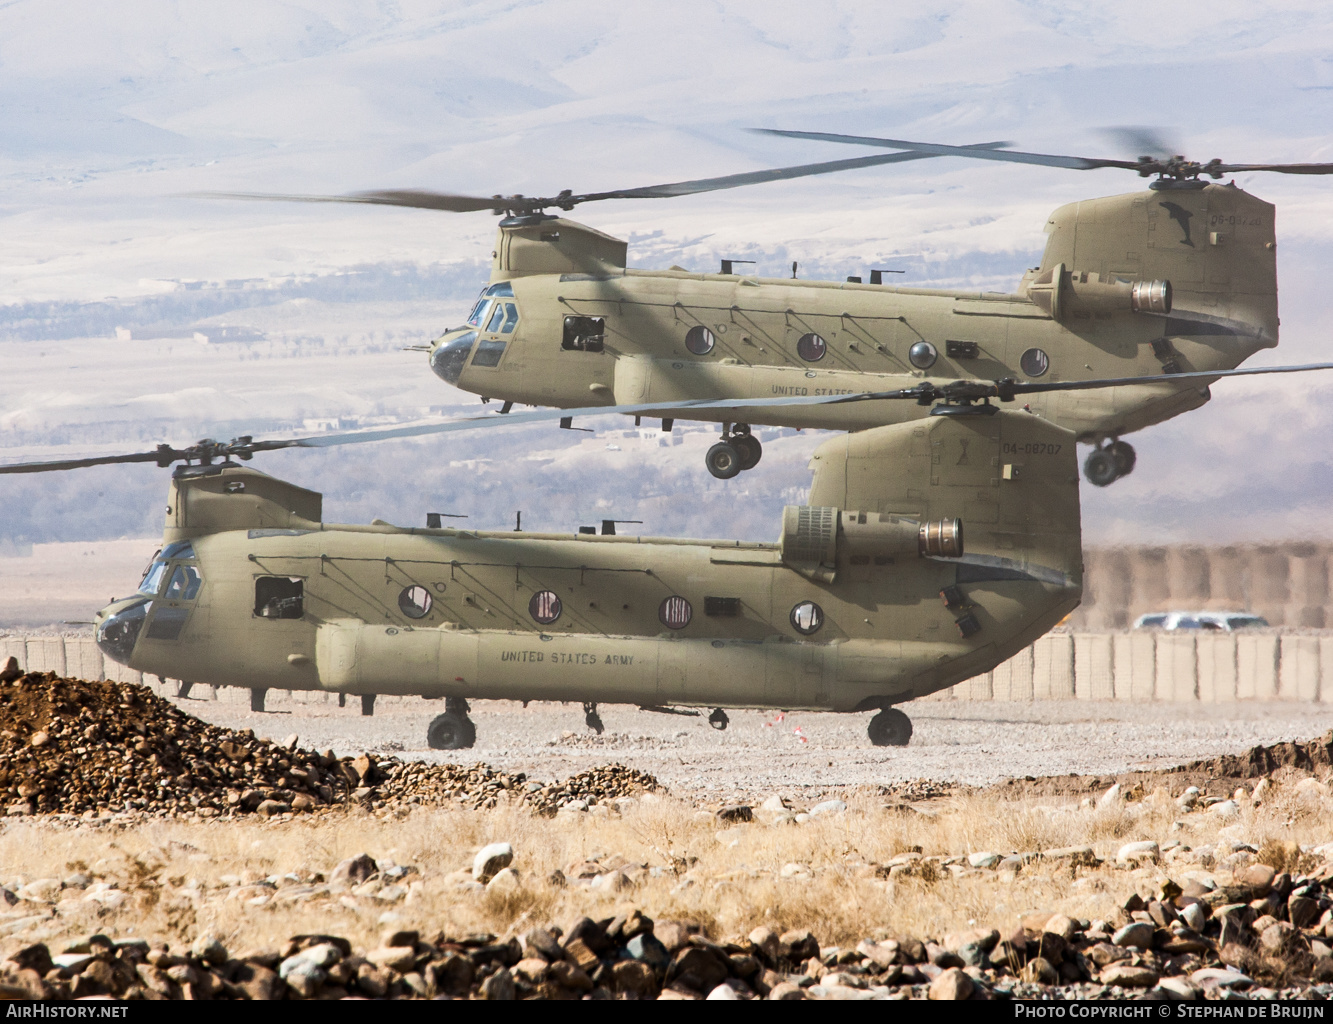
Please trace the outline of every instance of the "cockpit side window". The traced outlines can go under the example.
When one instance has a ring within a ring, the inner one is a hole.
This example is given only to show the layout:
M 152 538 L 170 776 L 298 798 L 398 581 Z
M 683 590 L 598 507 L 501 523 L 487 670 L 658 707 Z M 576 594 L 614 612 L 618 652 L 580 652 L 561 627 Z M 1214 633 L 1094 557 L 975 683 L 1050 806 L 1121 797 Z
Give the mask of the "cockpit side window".
M 508 334 L 513 332 L 517 325 L 519 317 L 516 304 L 512 302 L 504 303 L 505 313 L 505 320 L 500 333 Z
M 512 283 L 507 281 L 494 284 L 487 288 L 483 294 L 487 296 L 506 297 L 514 298 L 514 293 Z
M 256 578 L 254 616 L 275 619 L 300 619 L 303 615 L 303 580 L 298 578 L 264 576 Z
M 202 577 L 197 567 L 190 565 L 178 565 L 173 574 L 164 596 L 165 600 L 191 601 L 195 599 L 202 584 Z
M 499 333 L 505 321 L 505 314 L 504 303 L 497 302 L 485 330 L 491 333 Z

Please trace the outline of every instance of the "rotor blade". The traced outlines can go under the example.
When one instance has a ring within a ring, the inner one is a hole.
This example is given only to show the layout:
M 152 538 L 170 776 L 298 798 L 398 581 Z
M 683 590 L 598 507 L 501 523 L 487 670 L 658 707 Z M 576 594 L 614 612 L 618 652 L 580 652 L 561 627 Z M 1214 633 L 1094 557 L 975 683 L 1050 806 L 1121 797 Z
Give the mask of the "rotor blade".
M 64 470 L 91 467 L 100 465 L 148 462 L 158 462 L 165 454 L 159 451 L 121 455 L 94 457 L 46 462 L 0 465 L 0 474 L 11 473 L 29 473 Z
M 1112 142 L 1119 151 L 1139 156 L 1149 156 L 1157 159 L 1166 160 L 1181 152 L 1182 148 L 1174 142 L 1170 141 L 1163 130 L 1149 126 L 1107 126 L 1097 131 Z
M 974 158 L 1076 169 L 1090 169 L 1113 167 L 1136 170 L 1141 166 L 1138 161 L 1039 154 L 991 148 L 956 146 L 859 136 L 771 129 L 753 129 L 762 133 L 791 138 L 873 146 L 911 151 L 936 156 L 969 156 Z
M 1333 163 L 1297 163 L 1293 164 L 1220 164 L 1216 168 L 1219 174 L 1253 171 L 1263 171 L 1290 174 L 1317 175 L 1333 174 Z
M 928 380 L 904 389 L 848 395 L 770 397 L 766 398 L 690 400 L 627 405 L 540 409 L 519 413 L 483 413 L 435 423 L 414 424 L 349 433 L 257 441 L 239 440 L 212 448 L 213 457 L 294 448 L 321 448 L 462 431 L 495 426 L 510 426 L 582 416 L 676 414 L 694 411 L 742 410 L 797 406 L 830 405 L 886 400 L 913 400 L 926 403 L 952 398 L 979 399 L 1000 396 L 1180 382 L 1189 380 L 1291 373 L 1333 369 L 1333 362 L 1291 366 L 1243 368 L 1145 376 L 1053 382 L 958 380 L 938 385 Z M 49 462 L 0 465 L 0 474 L 44 472 L 116 463 L 180 460 L 197 457 L 192 450 L 177 450 L 163 444 L 156 452 Z
M 568 197 L 571 202 L 581 202 L 615 198 L 666 198 L 738 187 L 770 181 L 781 180 L 927 158 L 933 155 L 922 152 L 905 152 L 882 156 L 865 157 L 816 163 L 637 188 L 587 194 Z M 959 148 L 967 150 L 992 150 L 1009 144 L 1005 142 L 992 142 Z
M 187 198 L 256 200 L 263 201 L 383 205 L 454 212 L 478 212 L 504 208 L 504 200 L 499 197 L 486 198 L 442 193 L 425 190 L 388 190 L 352 193 L 345 195 L 309 195 L 235 192 L 199 192 L 186 194 Z

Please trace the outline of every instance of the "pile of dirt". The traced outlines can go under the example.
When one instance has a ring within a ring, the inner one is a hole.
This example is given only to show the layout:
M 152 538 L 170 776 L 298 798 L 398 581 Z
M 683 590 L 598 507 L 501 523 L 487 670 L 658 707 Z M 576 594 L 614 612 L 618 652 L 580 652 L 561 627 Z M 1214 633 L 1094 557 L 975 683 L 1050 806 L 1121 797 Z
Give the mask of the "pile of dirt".
M 61 814 L 94 817 L 120 813 L 220 815 L 256 813 L 271 816 L 353 804 L 376 809 L 454 801 L 476 809 L 493 808 L 501 799 L 526 803 L 539 813 L 553 813 L 571 801 L 598 802 L 661 788 L 652 776 L 618 765 L 596 767 L 560 783 L 545 784 L 479 764 L 468 767 L 387 759 L 338 757 L 256 738 L 251 730 L 239 732 L 204 723 L 140 686 L 116 682 L 71 680 L 49 673 L 22 675 L 0 683 L 0 805 L 10 814 Z
M 1010 779 L 990 790 L 1002 792 L 1006 797 L 1025 796 L 1084 796 L 1119 784 L 1125 792 L 1148 791 L 1163 784 L 1178 793 L 1191 786 L 1198 788 L 1203 796 L 1228 797 L 1239 786 L 1249 781 L 1270 776 L 1284 768 L 1318 776 L 1333 770 L 1333 730 L 1320 738 L 1302 742 L 1281 742 L 1269 746 L 1257 745 L 1240 754 L 1219 756 L 1165 769 L 1098 776 L 1071 775 L 1040 778 L 1029 777 Z

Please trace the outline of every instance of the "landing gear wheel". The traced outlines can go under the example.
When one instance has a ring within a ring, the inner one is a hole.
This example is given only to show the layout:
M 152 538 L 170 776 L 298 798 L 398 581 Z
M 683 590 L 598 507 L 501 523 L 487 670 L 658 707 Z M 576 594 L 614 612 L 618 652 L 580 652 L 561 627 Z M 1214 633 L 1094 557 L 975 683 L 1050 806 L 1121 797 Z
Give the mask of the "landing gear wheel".
M 894 708 L 886 708 L 872 718 L 868 726 L 868 734 L 873 746 L 907 746 L 912 734 L 912 723 L 906 714 Z
M 476 737 L 475 724 L 465 715 L 447 711 L 432 720 L 427 731 L 428 746 L 433 749 L 450 750 L 469 748 L 474 745 Z
M 1095 486 L 1104 487 L 1115 481 L 1120 474 L 1113 455 L 1106 449 L 1094 449 L 1085 460 L 1083 469 L 1086 477 Z
M 732 479 L 742 471 L 742 455 L 738 448 L 728 441 L 722 441 L 712 446 L 705 455 L 705 462 L 708 470 L 716 479 Z
M 584 703 L 583 708 L 585 712 L 585 724 L 599 736 L 604 732 L 604 725 L 597 710 L 597 705 L 594 703 Z
M 740 452 L 741 460 L 741 470 L 746 471 L 755 467 L 759 462 L 762 456 L 762 444 L 753 434 L 735 435 L 728 442 Z
M 1121 441 L 1117 441 L 1107 446 L 1106 450 L 1115 463 L 1119 477 L 1128 476 L 1133 470 L 1136 462 L 1136 453 L 1134 448 L 1128 443 Z
M 708 719 L 710 725 L 714 730 L 723 731 L 728 727 L 729 719 L 725 712 L 719 708 L 713 710 Z

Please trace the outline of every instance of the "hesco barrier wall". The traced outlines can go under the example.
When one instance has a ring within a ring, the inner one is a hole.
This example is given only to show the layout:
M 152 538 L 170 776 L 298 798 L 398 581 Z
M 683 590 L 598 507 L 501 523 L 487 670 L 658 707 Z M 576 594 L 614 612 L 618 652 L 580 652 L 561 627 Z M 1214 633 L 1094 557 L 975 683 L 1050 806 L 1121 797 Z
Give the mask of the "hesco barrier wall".
M 1232 634 L 1141 631 L 1116 633 L 1056 633 L 1048 635 L 992 671 L 927 698 L 937 700 L 1085 700 L 1230 702 L 1249 700 L 1288 700 L 1333 702 L 1333 632 L 1316 634 L 1257 631 Z M 11 655 L 28 671 L 53 671 L 72 678 L 109 679 L 148 685 L 163 695 L 175 695 L 179 683 L 130 670 L 104 657 L 92 639 L 83 637 L 0 638 L 0 665 Z M 290 700 L 305 703 L 337 701 L 335 693 L 268 690 L 268 703 Z M 240 703 L 249 701 L 249 689 L 197 687 L 191 695 Z M 419 698 L 383 696 L 377 700 L 392 703 Z

